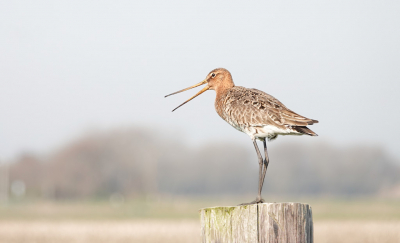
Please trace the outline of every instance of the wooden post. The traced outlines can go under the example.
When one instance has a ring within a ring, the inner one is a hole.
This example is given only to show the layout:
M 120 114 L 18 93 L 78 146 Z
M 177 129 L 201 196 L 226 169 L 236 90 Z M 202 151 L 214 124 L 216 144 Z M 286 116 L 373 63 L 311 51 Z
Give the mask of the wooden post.
M 313 243 L 313 229 L 312 212 L 311 208 L 308 204 L 296 203 L 263 203 L 243 206 L 229 207 L 221 207 L 205 208 L 200 210 L 202 243 Z

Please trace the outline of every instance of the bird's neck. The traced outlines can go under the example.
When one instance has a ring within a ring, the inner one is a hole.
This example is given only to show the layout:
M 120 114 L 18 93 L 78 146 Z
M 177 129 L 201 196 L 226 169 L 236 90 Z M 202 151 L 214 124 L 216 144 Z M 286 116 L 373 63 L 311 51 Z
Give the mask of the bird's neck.
M 215 89 L 216 93 L 216 99 L 218 99 L 218 100 L 226 95 L 226 94 L 230 89 L 234 87 L 235 86 L 228 87 L 230 86 L 220 86 Z
M 223 113 L 224 115 L 224 110 L 226 99 L 226 97 L 230 89 L 231 89 L 235 86 L 233 85 L 230 87 L 217 87 L 219 88 L 215 89 L 216 93 L 215 106 L 215 108 L 217 112 L 220 116 L 221 118 L 225 119 Z
M 225 79 L 224 81 L 219 83 L 219 85 L 215 87 L 215 90 L 218 98 L 218 96 L 223 96 L 227 91 L 235 86 L 232 79 Z

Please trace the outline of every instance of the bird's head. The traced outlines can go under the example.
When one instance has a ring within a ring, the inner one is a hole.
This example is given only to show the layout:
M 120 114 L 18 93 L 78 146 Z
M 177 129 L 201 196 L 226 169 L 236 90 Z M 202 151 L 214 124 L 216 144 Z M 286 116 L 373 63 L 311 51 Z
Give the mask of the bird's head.
M 219 68 L 212 70 L 207 76 L 205 80 L 207 81 L 207 86 L 212 90 L 216 90 L 217 92 L 222 88 L 230 88 L 234 86 L 233 80 L 231 75 L 229 71 L 223 68 Z
M 206 84 L 206 86 L 196 94 L 173 110 L 174 111 L 199 95 L 208 90 L 215 90 L 217 93 L 230 88 L 234 87 L 234 83 L 233 82 L 232 77 L 229 71 L 223 68 L 218 68 L 213 70 L 208 74 L 204 80 L 197 84 L 182 90 L 173 93 L 165 96 L 166 97 L 185 91 L 202 85 Z

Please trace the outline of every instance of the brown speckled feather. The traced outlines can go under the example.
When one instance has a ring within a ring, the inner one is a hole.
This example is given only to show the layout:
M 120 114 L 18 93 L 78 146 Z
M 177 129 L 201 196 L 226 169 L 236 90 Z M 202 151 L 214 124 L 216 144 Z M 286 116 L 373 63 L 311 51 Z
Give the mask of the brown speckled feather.
M 259 90 L 246 88 L 239 86 L 234 86 L 216 98 L 215 106 L 217 113 L 226 121 L 239 130 L 243 130 L 244 127 L 260 127 L 270 125 L 283 129 L 291 129 L 298 133 L 316 136 L 316 134 L 305 126 L 319 122 L 317 120 L 309 119 L 294 112 L 289 109 L 278 100 L 272 96 Z

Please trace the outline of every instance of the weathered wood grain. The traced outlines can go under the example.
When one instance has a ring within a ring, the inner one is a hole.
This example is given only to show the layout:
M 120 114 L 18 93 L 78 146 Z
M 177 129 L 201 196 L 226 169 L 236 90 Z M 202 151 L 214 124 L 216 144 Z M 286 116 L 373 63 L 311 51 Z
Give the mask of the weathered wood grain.
M 200 210 L 202 243 L 208 243 L 273 243 L 313 243 L 313 231 L 312 212 L 309 204 L 293 203 L 264 203 L 251 205 L 231 207 L 221 207 L 205 208 Z
M 250 243 L 257 242 L 257 205 L 247 205 L 249 206 L 231 207 L 219 207 L 200 209 L 202 230 L 201 228 L 202 236 L 202 242 L 211 242 L 215 243 L 226 242 Z
M 259 229 L 259 242 L 274 243 L 294 242 L 299 243 L 313 243 L 313 231 L 312 212 L 310 207 L 308 204 L 294 203 L 265 203 L 258 205 Z

